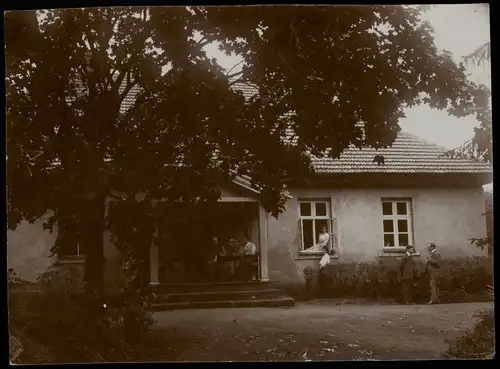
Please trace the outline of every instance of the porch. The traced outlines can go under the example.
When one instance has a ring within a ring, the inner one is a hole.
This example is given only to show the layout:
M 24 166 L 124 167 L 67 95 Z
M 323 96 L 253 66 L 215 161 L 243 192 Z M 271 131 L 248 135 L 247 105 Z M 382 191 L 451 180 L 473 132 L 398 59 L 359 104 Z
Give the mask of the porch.
M 184 224 L 185 230 L 181 231 L 189 235 L 186 243 L 162 235 L 161 222 L 158 231 L 158 241 L 150 246 L 150 286 L 179 284 L 183 285 L 195 283 L 218 283 L 259 281 L 268 282 L 267 252 L 267 213 L 257 200 L 247 194 L 252 189 L 237 187 L 233 189 L 223 189 L 218 203 L 210 213 L 200 215 L 195 224 Z M 247 242 L 255 245 L 255 251 L 250 255 L 242 250 Z M 214 254 L 214 247 L 219 249 Z M 212 245 L 216 239 L 216 246 Z

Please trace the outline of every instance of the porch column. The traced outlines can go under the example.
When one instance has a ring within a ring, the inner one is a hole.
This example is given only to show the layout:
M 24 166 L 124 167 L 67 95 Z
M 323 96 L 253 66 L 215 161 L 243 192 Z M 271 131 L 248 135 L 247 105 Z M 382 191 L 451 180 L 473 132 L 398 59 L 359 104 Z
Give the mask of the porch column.
M 259 203 L 259 232 L 260 254 L 260 266 L 261 270 L 260 281 L 268 281 L 268 271 L 267 248 L 267 227 L 268 215 L 264 208 Z
M 157 240 L 158 240 L 158 229 L 156 228 L 154 239 L 151 245 L 150 250 L 150 285 L 155 285 L 159 284 L 158 272 L 159 268 L 159 256 Z

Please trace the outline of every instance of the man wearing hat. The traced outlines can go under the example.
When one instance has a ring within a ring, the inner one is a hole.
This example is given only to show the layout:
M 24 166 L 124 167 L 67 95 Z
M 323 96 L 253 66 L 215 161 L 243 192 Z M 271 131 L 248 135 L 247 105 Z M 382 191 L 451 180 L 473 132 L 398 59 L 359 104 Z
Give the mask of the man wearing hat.
M 427 259 L 426 268 L 425 272 L 429 275 L 430 281 L 430 300 L 428 304 L 435 304 L 439 302 L 439 288 L 437 284 L 437 280 L 438 274 L 441 264 L 441 258 L 440 254 L 436 251 L 436 245 L 433 241 L 428 244 L 428 249 L 429 253 Z
M 413 284 L 417 274 L 417 266 L 413 258 L 415 251 L 412 246 L 407 246 L 405 254 L 402 259 L 400 267 L 400 272 L 402 284 L 402 289 L 403 299 L 405 304 L 410 304 L 413 302 L 411 300 Z

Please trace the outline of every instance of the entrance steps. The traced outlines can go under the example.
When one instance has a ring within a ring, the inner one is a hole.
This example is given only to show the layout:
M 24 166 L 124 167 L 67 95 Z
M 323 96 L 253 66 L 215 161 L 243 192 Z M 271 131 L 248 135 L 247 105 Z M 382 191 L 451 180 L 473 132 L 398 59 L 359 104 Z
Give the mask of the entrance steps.
M 293 299 L 283 294 L 280 290 L 270 287 L 269 282 L 252 281 L 252 282 L 187 283 L 179 284 L 162 284 L 150 287 L 153 295 L 152 310 L 158 311 L 163 310 L 218 308 L 251 307 L 278 307 L 293 306 L 295 303 Z

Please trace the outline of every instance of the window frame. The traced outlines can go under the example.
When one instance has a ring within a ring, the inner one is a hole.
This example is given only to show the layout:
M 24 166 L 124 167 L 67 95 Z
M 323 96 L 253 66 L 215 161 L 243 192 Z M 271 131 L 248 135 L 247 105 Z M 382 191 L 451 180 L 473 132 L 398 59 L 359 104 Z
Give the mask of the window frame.
M 75 243 L 74 247 L 76 247 L 75 252 L 77 253 L 66 253 L 58 255 L 59 262 L 60 261 L 64 261 L 69 260 L 80 259 L 85 258 L 85 255 L 81 253 L 81 248 L 77 237 L 76 236 L 76 232 L 74 228 L 71 228 L 61 224 L 57 224 L 57 232 L 66 232 L 67 235 L 72 235 L 69 237 L 75 237 Z
M 397 251 L 406 250 L 406 246 L 399 246 L 399 234 L 408 234 L 408 246 L 414 246 L 413 227 L 413 215 L 412 202 L 411 198 L 381 198 L 382 229 L 382 247 L 384 251 Z M 383 215 L 383 203 L 392 203 L 392 215 Z M 406 220 L 408 228 L 406 232 L 399 232 L 397 220 Z M 385 234 L 394 234 L 394 246 L 385 246 Z M 384 220 L 392 220 L 393 224 L 393 232 L 385 232 L 384 227 Z M 397 203 L 406 203 L 406 214 L 401 215 L 397 213 Z
M 299 229 L 300 235 L 300 242 L 299 251 L 301 255 L 323 255 L 324 252 L 320 251 L 306 251 L 305 249 L 303 220 L 312 220 L 313 228 L 313 237 L 315 244 L 317 240 L 319 230 L 316 230 L 316 220 L 321 220 L 326 221 L 329 235 L 328 250 L 330 251 L 336 247 L 337 241 L 337 234 L 334 230 L 334 218 L 332 214 L 331 203 L 330 199 L 299 199 L 298 202 Z M 326 211 L 326 215 L 316 215 L 316 203 L 321 203 L 325 204 Z M 311 215 L 307 216 L 301 214 L 301 204 L 306 203 L 310 205 Z M 311 245 L 307 247 L 313 246 Z

